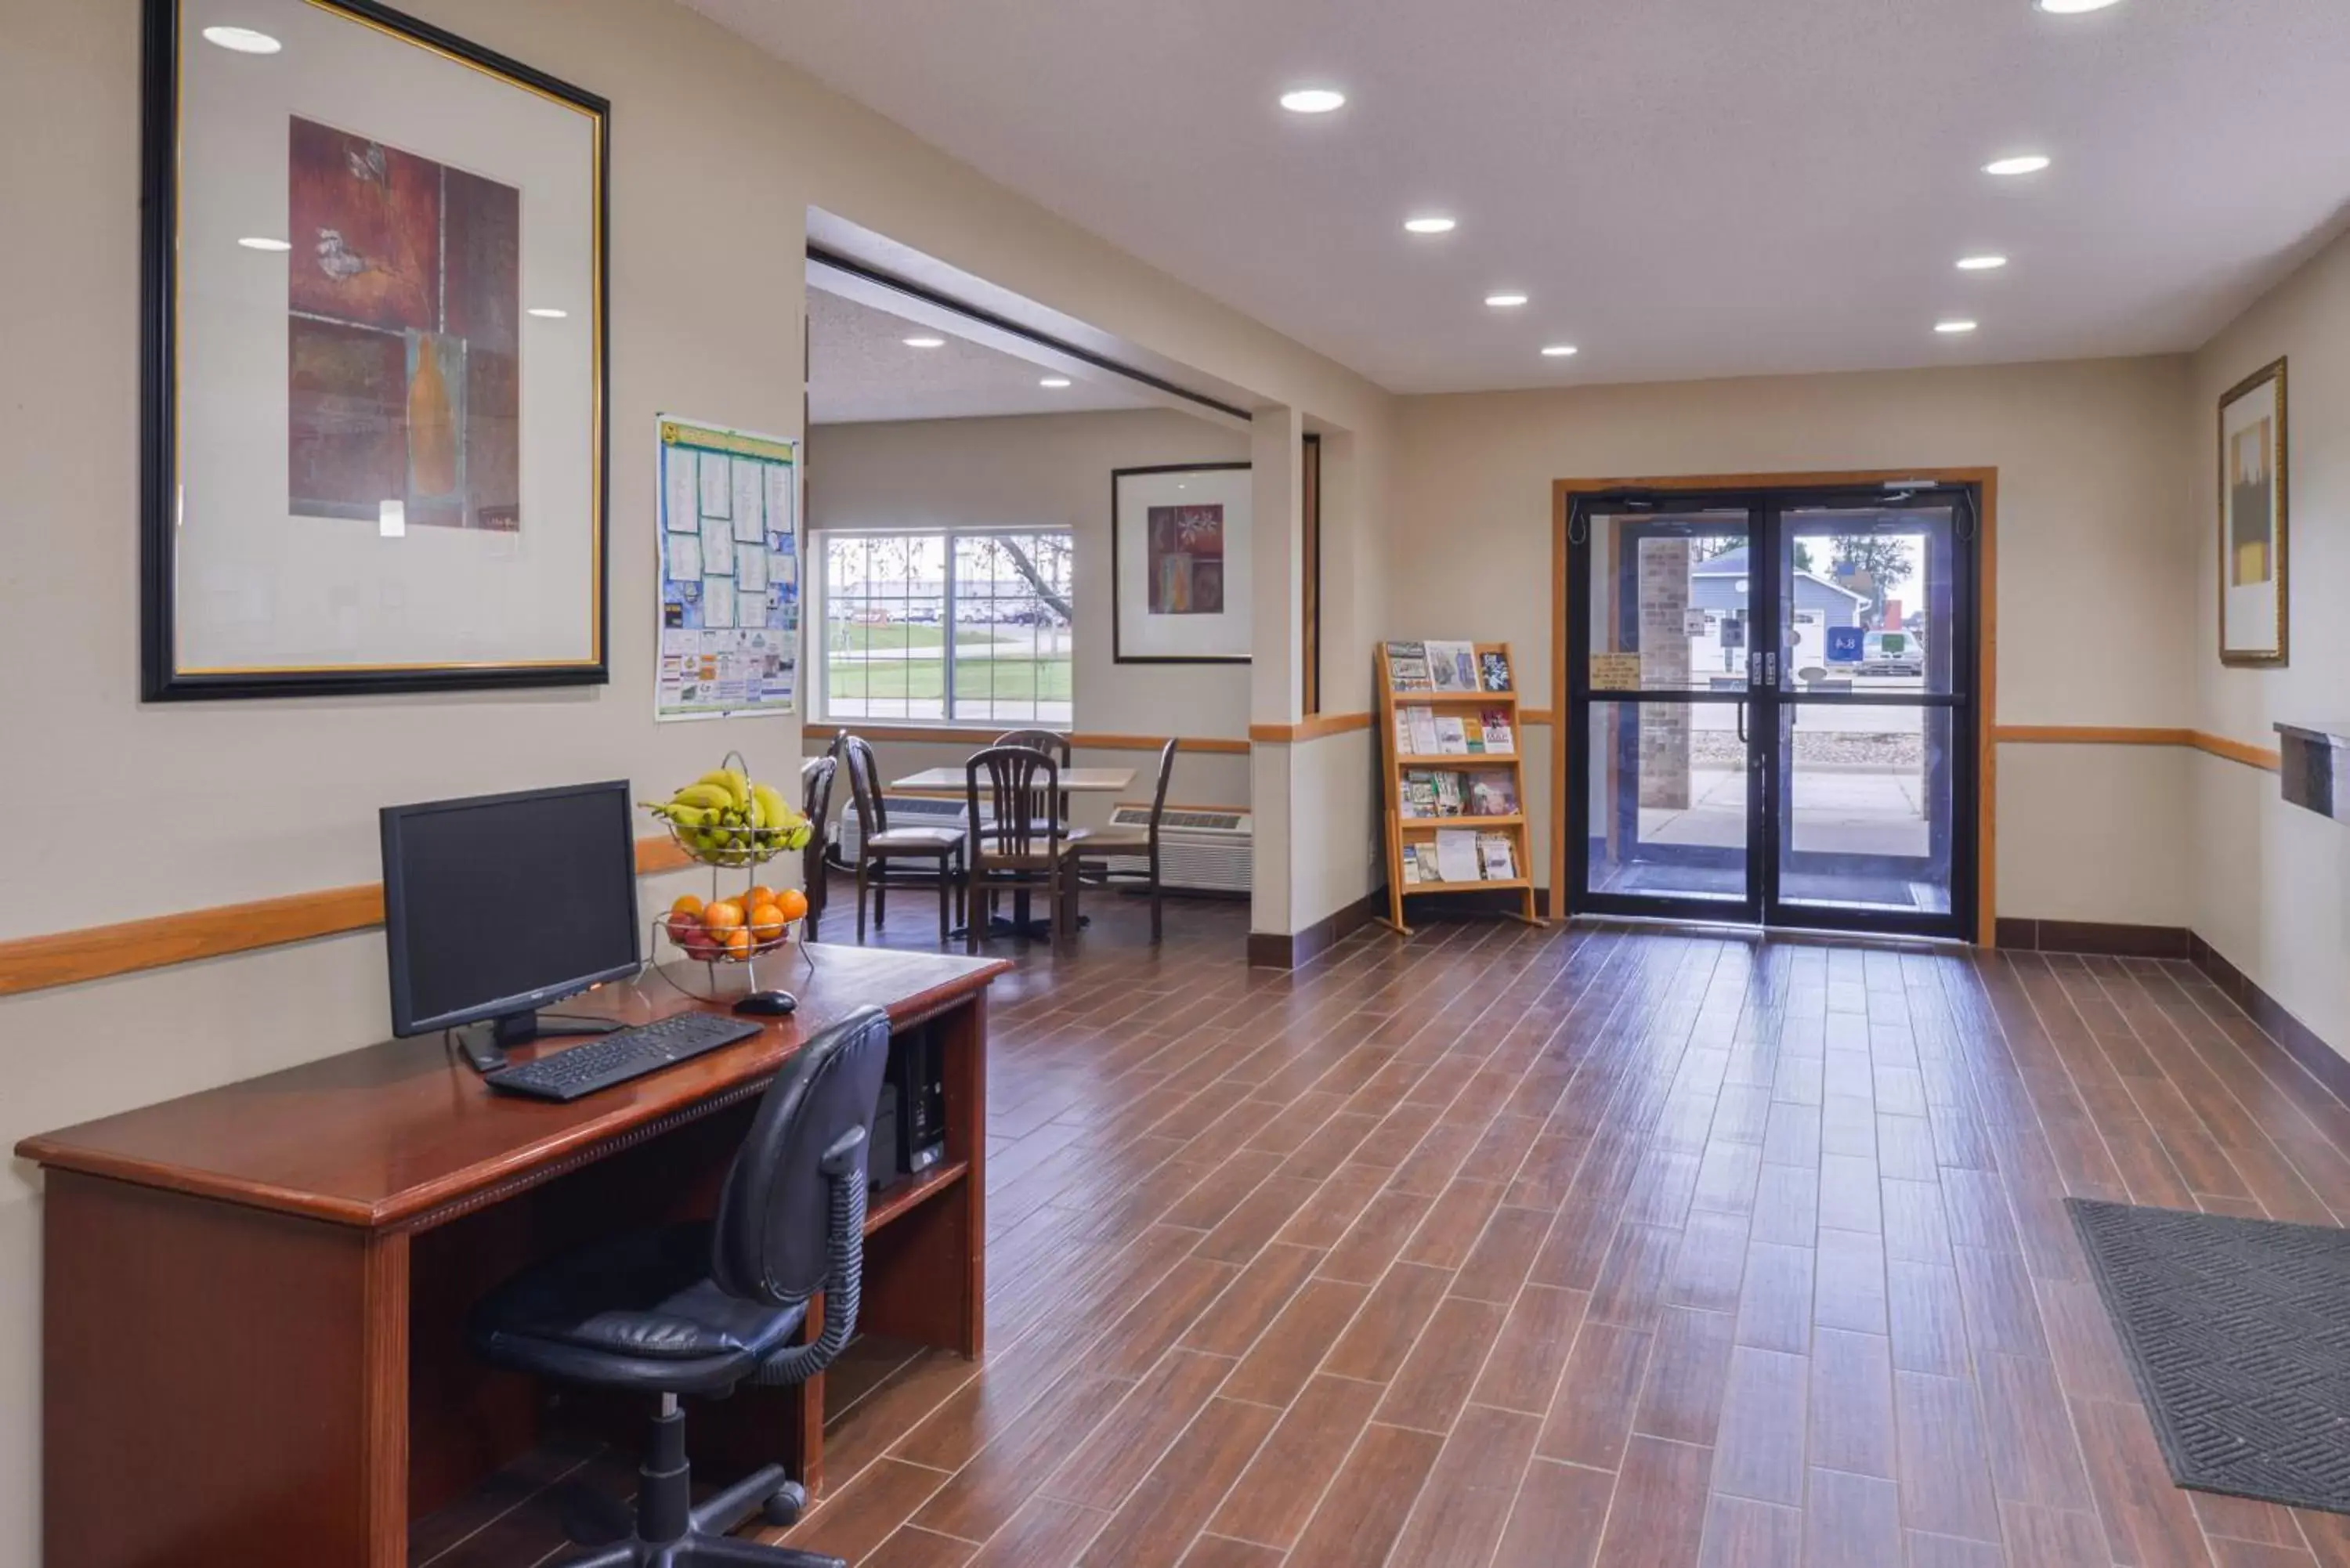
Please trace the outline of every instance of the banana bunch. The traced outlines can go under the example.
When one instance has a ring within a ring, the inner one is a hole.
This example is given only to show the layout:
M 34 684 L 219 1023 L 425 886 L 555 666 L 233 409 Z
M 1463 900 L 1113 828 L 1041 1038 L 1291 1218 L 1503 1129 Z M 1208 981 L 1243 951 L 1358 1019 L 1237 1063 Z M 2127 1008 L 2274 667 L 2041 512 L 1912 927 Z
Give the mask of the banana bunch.
M 676 791 L 668 802 L 640 802 L 646 810 L 670 823 L 681 843 L 702 858 L 725 864 L 746 864 L 775 853 L 802 848 L 814 832 L 810 822 L 770 784 L 752 782 L 741 769 L 721 768 Z

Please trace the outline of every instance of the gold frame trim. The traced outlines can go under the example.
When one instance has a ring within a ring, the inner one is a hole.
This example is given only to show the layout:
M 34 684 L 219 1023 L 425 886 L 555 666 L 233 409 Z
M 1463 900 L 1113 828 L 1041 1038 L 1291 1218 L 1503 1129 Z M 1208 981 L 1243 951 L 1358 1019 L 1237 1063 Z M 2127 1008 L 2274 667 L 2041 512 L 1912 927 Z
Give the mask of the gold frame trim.
M 177 562 L 165 590 L 173 596 L 172 673 L 185 677 L 412 674 L 438 671 L 586 670 L 609 665 L 606 609 L 610 586 L 606 510 L 608 504 L 607 302 L 608 292 L 606 146 L 609 129 L 609 113 L 573 101 L 532 82 L 348 8 L 338 0 L 303 0 L 310 7 L 519 89 L 583 118 L 590 127 L 592 366 L 591 370 L 591 463 L 598 479 L 591 488 L 591 647 L 600 652 L 586 658 L 446 660 L 334 664 L 191 665 L 180 661 L 181 618 L 177 613 Z M 172 353 L 172 505 L 175 529 L 184 496 L 184 439 L 182 376 L 185 348 L 184 274 L 180 193 L 184 187 L 189 47 L 195 22 L 184 4 L 173 7 Z
M 2223 392 L 2216 404 L 2217 444 L 2215 536 L 2218 549 L 2215 633 L 2220 662 L 2227 667 L 2281 668 L 2289 665 L 2290 645 L 2290 490 L 2287 357 L 2281 356 Z M 2273 379 L 2276 411 L 2273 454 L 2276 641 L 2273 650 L 2230 650 L 2227 642 L 2226 617 L 2230 566 L 2228 529 L 2229 490 L 2227 416 L 2230 406 Z

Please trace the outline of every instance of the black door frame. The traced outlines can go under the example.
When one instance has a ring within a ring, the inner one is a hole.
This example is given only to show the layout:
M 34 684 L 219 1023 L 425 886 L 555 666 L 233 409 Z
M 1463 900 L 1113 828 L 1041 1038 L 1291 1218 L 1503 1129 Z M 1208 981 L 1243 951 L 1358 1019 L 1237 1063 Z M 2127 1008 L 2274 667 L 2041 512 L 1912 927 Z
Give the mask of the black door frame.
M 1983 590 L 1988 530 L 1981 481 L 1952 478 L 1895 483 L 1742 484 L 1727 488 L 1560 488 L 1562 628 L 1558 758 L 1565 764 L 1555 828 L 1565 849 L 1556 858 L 1567 911 L 1975 940 L 1982 924 L 1978 828 L 1986 828 L 1988 668 L 1981 654 L 1989 613 Z M 1945 913 L 1789 902 L 1781 897 L 1781 842 L 1791 837 L 1789 758 L 1782 753 L 1783 718 L 1808 707 L 1909 706 L 1951 712 L 1947 744 L 1926 747 L 1930 787 L 1948 778 L 1950 810 L 1929 859 L 1949 855 L 1950 909 Z M 1947 673 L 1947 691 L 1834 693 L 1787 690 L 1780 680 L 1779 650 L 1785 648 L 1777 584 L 1784 549 L 1787 512 L 1878 507 L 1907 503 L 1952 508 L 1950 635 L 1929 654 Z M 1591 892 L 1590 715 L 1594 700 L 1609 703 L 1740 706 L 1747 753 L 1746 888 L 1742 898 Z M 1749 595 L 1746 682 L 1740 690 L 1594 693 L 1589 684 L 1592 604 L 1589 516 L 1656 512 L 1659 524 L 1636 534 L 1682 536 L 1742 532 L 1749 551 L 1750 582 L 1768 585 Z M 1743 511 L 1743 529 L 1674 524 L 1670 517 L 1708 511 Z

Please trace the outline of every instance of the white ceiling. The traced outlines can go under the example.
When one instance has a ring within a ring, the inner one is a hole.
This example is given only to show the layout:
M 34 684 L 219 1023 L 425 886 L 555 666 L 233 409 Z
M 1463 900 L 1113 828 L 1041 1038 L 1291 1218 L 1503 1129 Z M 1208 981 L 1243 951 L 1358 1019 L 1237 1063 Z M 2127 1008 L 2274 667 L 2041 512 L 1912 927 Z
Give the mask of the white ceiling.
M 810 421 L 818 424 L 1134 409 L 1157 405 L 1111 376 L 1074 368 L 1048 368 L 956 336 L 950 328 L 908 319 L 813 286 L 808 290 Z M 945 338 L 938 348 L 912 348 L 904 339 L 927 336 Z M 1047 374 L 1066 376 L 1074 384 L 1059 389 L 1039 384 Z
M 2131 0 L 2086 16 L 2047 16 L 2025 0 L 1034 0 L 1019 6 L 952 0 L 688 0 L 987 173 L 1150 262 L 1398 390 L 1437 390 L 2148 352 L 2192 348 L 2338 223 L 2350 185 L 2350 0 Z M 1351 102 L 1311 119 L 1275 108 L 1280 90 L 1306 82 L 1341 87 Z M 2047 173 L 2001 182 L 1979 172 L 1989 158 L 2027 149 L 2054 156 Z M 1400 221 L 1422 209 L 1456 214 L 1460 230 L 1433 241 L 1405 236 Z M 2003 273 L 1960 275 L 1951 264 L 1977 249 L 2012 256 Z M 1491 312 L 1482 296 L 1507 286 L 1534 296 L 1523 310 Z M 1975 317 L 1981 330 L 1955 339 L 1930 331 L 1942 316 Z M 1577 343 L 1575 359 L 1541 359 L 1547 341 Z

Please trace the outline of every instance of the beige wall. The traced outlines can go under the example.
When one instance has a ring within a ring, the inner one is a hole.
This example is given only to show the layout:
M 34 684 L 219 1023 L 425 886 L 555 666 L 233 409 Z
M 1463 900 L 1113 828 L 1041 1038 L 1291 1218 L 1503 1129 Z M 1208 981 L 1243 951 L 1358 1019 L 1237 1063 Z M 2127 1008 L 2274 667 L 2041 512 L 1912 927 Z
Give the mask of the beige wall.
M 2198 727 L 2233 739 L 2273 747 L 2273 722 L 2339 722 L 2350 716 L 2350 619 L 2339 607 L 2350 576 L 2350 238 L 2340 239 L 2246 312 L 2194 356 L 2190 395 L 2174 438 L 2189 455 L 2179 551 L 2193 563 L 2189 633 Z M 2282 803 L 2276 776 L 2210 756 L 2198 756 L 2191 774 L 2196 928 L 2214 947 L 2340 1052 L 2350 1046 L 2350 827 Z M 2283 669 L 2225 668 L 2217 659 L 2217 400 L 2230 386 L 2279 357 L 2288 358 L 2290 663 Z
M 0 0 L 0 208 L 13 241 L 0 249 L 0 472 L 7 475 L 15 562 L 0 577 L 0 730 L 8 747 L 0 802 L 16 830 L 0 914 L 1 938 L 371 879 L 376 867 L 374 813 L 383 803 L 587 777 L 628 775 L 650 785 L 699 773 L 721 746 L 741 745 L 759 770 L 789 775 L 801 746 L 790 720 L 656 727 L 650 722 L 652 414 L 669 408 L 790 435 L 801 425 L 800 253 L 806 210 L 819 205 L 1086 320 L 1117 337 L 1352 431 L 1377 457 L 1390 400 L 1368 383 L 1073 227 L 684 10 L 653 0 L 409 0 L 407 8 L 612 99 L 612 686 L 568 692 L 143 707 L 137 701 L 138 6 L 130 0 Z M 360 1044 L 388 1031 L 380 936 L 371 933 L 0 1001 L 0 1141 Z M 0 1565 L 35 1563 L 38 1526 L 38 1177 L 19 1161 L 0 1178 Z M 730 170 L 730 200 L 715 205 L 677 170 Z
M 1170 410 L 818 426 L 809 439 L 809 521 L 814 529 L 1065 526 L 1073 530 L 1076 609 L 1075 726 L 1081 731 L 1243 739 L 1248 726 L 1249 668 L 1245 665 L 1116 663 L 1112 658 L 1111 474 L 1116 468 L 1250 460 L 1249 434 Z
M 1998 717 L 2003 723 L 2178 726 L 2189 721 L 2191 655 L 2178 621 L 2189 567 L 2175 546 L 2177 498 L 2187 465 L 2175 432 L 2188 395 L 2185 360 L 2165 358 L 1405 399 L 1391 543 L 1389 635 L 1506 638 L 1517 649 L 1527 701 L 1551 707 L 1552 483 L 1555 479 L 1995 466 L 1998 470 Z M 2000 756 L 1999 910 L 2003 914 L 2184 924 L 2189 908 L 2177 858 L 2177 760 L 2153 747 L 2112 755 L 2008 746 Z M 2085 801 L 2102 810 L 2101 794 L 2142 812 L 2093 837 L 2071 831 Z M 1551 794 L 1546 764 L 1530 771 L 1538 868 L 1547 865 Z

